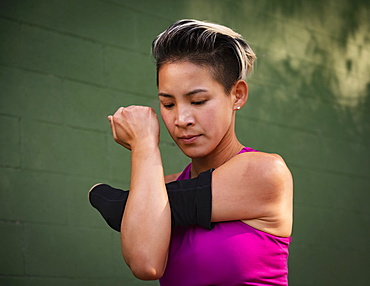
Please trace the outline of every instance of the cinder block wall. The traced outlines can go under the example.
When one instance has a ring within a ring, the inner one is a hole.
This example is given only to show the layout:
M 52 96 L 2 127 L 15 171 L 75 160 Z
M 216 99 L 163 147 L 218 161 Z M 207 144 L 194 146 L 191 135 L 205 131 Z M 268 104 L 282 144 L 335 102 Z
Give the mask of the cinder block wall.
M 108 228 L 98 214 L 87 202 L 87 192 L 92 184 L 102 181 L 124 188 L 129 184 L 129 153 L 113 142 L 106 116 L 122 105 L 143 104 L 157 108 L 154 65 L 149 52 L 152 39 L 174 21 L 181 18 L 195 18 L 213 21 L 228 25 L 244 35 L 259 56 L 255 74 L 249 79 L 250 95 L 247 107 L 238 112 L 237 132 L 244 144 L 260 150 L 282 154 L 290 166 L 295 180 L 295 219 L 290 261 L 290 285 L 366 285 L 369 260 L 369 187 L 370 81 L 369 6 L 367 1 L 266 1 L 211 1 L 183 0 L 179 1 L 111 0 L 1 0 L 0 5 L 0 125 L 1 134 L 0 165 L 0 285 L 158 285 L 158 282 L 143 282 L 134 278 L 121 258 L 118 234 Z M 163 128 L 161 146 L 166 173 L 180 171 L 188 161 L 177 149 Z

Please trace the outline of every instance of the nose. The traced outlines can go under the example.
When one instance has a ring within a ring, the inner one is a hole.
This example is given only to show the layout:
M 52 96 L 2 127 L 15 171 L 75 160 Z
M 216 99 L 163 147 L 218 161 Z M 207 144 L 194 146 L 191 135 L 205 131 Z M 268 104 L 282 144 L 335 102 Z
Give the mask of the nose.
M 175 125 L 182 128 L 194 125 L 195 122 L 194 117 L 192 113 L 191 108 L 184 107 L 178 106 L 177 108 L 177 112 L 175 121 Z

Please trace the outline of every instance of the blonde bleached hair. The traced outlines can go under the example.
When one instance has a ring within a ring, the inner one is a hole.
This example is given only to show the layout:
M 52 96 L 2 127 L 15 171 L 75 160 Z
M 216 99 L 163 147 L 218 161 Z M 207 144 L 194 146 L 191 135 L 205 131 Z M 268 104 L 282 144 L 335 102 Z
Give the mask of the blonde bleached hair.
M 156 37 L 152 44 L 152 53 L 156 61 L 157 69 L 157 75 L 162 65 L 167 63 L 179 61 L 188 61 L 200 65 L 210 67 L 215 79 L 224 86 L 226 93 L 230 91 L 235 82 L 241 79 L 246 80 L 247 76 L 253 71 L 253 67 L 256 56 L 252 49 L 240 34 L 225 26 L 208 22 L 189 19 L 185 19 L 176 22 L 163 32 Z

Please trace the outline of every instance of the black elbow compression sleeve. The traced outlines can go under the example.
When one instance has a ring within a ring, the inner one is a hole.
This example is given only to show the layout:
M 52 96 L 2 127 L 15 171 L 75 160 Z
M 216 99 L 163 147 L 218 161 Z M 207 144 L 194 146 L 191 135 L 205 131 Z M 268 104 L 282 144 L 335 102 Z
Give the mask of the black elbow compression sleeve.
M 171 210 L 171 215 L 172 227 L 188 225 L 198 225 L 209 230 L 214 226 L 211 222 L 212 204 L 212 191 L 211 186 L 213 169 L 199 174 L 197 178 L 171 182 L 166 184 L 167 191 Z M 93 187 L 89 193 L 89 200 L 92 206 L 96 208 L 101 214 L 109 226 L 117 231 L 120 231 L 121 221 L 129 193 L 130 192 L 114 188 L 106 184 L 100 184 Z

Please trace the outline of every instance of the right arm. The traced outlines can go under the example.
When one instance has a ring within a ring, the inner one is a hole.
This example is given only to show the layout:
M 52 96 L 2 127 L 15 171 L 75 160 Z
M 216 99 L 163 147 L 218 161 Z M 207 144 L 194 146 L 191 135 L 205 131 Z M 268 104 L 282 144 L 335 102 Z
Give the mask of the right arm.
M 136 106 L 126 108 L 120 108 L 110 119 L 114 137 L 116 142 L 131 150 L 131 163 L 130 192 L 121 224 L 121 244 L 123 257 L 135 276 L 140 279 L 147 280 L 159 279 L 163 274 L 166 266 L 171 232 L 171 214 L 164 179 L 163 169 L 159 147 L 159 126 L 157 118 L 152 108 Z

